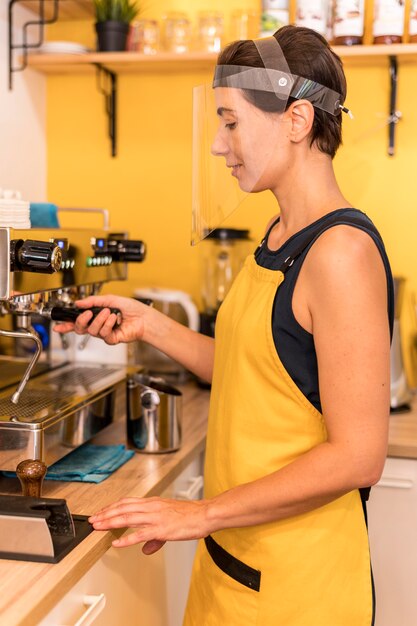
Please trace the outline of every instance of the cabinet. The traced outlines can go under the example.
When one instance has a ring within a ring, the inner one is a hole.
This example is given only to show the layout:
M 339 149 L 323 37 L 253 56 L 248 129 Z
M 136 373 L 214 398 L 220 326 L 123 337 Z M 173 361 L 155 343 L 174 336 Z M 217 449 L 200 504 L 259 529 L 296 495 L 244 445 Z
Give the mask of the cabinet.
M 143 554 L 139 545 L 121 549 L 111 548 L 83 577 L 71 590 L 37 626 L 110 626 L 181 626 L 183 614 L 187 598 L 193 560 L 197 541 L 168 543 L 154 555 L 147 556 Z M 197 498 L 201 497 L 203 458 L 199 454 L 163 493 L 162 497 L 180 497 Z
M 417 536 L 416 531 L 417 509 L 417 459 L 387 458 L 381 480 L 372 489 L 368 507 L 370 547 L 376 590 L 376 619 L 375 626 L 415 626 L 417 622 L 417 600 L 415 592 L 415 582 L 417 578 Z

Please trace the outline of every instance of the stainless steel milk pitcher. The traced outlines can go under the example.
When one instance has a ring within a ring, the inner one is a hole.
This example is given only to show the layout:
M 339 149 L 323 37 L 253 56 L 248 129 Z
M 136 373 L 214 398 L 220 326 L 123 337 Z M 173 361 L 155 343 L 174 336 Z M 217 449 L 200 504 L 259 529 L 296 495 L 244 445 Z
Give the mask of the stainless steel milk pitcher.
M 160 453 L 171 452 L 179 449 L 181 444 L 181 428 L 182 394 L 178 389 L 165 383 L 163 379 L 140 374 L 136 374 L 128 379 L 127 384 L 127 437 L 129 447 L 144 453 Z

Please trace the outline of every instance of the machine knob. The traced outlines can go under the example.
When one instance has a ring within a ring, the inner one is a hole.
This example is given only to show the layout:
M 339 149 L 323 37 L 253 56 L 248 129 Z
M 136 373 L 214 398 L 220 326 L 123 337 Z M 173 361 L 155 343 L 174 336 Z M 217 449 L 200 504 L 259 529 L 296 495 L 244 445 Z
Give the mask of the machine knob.
M 146 253 L 146 247 L 144 242 L 139 240 L 120 240 L 114 243 L 116 243 L 114 251 L 112 246 L 113 242 L 109 242 L 110 253 L 115 261 L 132 262 L 141 262 L 144 260 Z
M 36 240 L 12 240 L 10 243 L 10 253 L 11 271 L 22 271 L 51 274 L 58 271 L 61 267 L 62 261 L 62 253 L 60 247 L 55 243 Z
M 125 239 L 117 235 L 110 235 L 110 237 L 106 239 L 94 239 L 92 243 L 94 251 L 96 257 L 110 256 L 114 262 L 141 262 L 145 259 L 146 253 L 146 246 L 144 242 L 140 240 Z
M 16 473 L 22 486 L 22 496 L 41 497 L 41 492 L 43 480 L 47 472 L 47 468 L 46 464 L 39 460 L 34 460 L 28 459 L 19 463 L 16 469 Z

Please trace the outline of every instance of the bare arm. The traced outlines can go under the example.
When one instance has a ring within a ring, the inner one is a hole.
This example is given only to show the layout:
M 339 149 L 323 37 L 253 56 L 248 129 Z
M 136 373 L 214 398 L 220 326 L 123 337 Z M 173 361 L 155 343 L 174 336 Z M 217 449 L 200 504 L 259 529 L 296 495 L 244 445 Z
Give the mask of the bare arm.
M 77 317 L 75 324 L 69 323 L 57 324 L 53 329 L 62 333 L 73 331 L 79 334 L 89 334 L 96 337 L 101 337 L 106 343 L 113 345 L 122 342 L 128 342 L 142 340 L 157 348 L 201 378 L 210 382 L 212 378 L 214 354 L 214 340 L 187 328 L 156 310 L 133 299 L 110 295 L 106 296 L 92 296 L 77 302 L 78 307 L 85 308 L 94 306 L 119 308 L 122 313 L 122 324 L 115 328 L 116 316 L 106 308 L 89 324 L 92 316 L 91 312 L 86 312 Z
M 389 408 L 389 356 L 390 352 L 385 272 L 377 247 L 367 235 L 351 228 L 339 227 L 326 232 L 310 251 L 298 280 L 304 280 L 306 324 L 311 323 L 318 359 L 320 390 L 324 418 L 328 434 L 327 440 L 282 469 L 251 483 L 241 485 L 212 499 L 194 503 L 186 503 L 160 499 L 126 500 L 108 507 L 93 523 L 98 528 L 131 526 L 140 528 L 120 541 L 119 546 L 148 540 L 152 542 L 144 551 L 154 551 L 164 540 L 202 537 L 219 529 L 254 525 L 298 515 L 323 505 L 351 490 L 373 484 L 379 479 L 386 455 Z

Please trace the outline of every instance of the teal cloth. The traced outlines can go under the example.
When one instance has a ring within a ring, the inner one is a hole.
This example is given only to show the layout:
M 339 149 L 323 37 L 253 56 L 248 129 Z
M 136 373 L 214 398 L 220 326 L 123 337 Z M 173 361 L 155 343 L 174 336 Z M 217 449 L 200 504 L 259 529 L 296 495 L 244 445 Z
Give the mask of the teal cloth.
M 129 460 L 134 455 L 134 451 L 126 449 L 124 445 L 116 445 L 102 446 L 90 444 L 84 444 L 48 468 L 45 480 L 56 480 L 70 482 L 85 482 L 100 483 L 110 476 L 113 472 Z M 16 474 L 11 472 L 3 472 L 8 476 L 16 476 Z
M 59 227 L 59 224 L 57 214 L 58 208 L 55 204 L 49 203 L 30 203 L 30 219 L 32 228 L 55 228 Z

